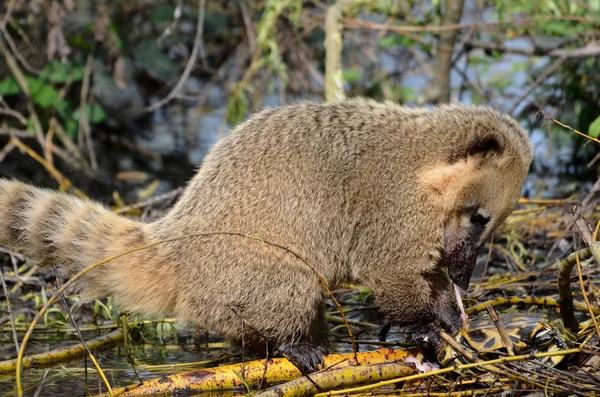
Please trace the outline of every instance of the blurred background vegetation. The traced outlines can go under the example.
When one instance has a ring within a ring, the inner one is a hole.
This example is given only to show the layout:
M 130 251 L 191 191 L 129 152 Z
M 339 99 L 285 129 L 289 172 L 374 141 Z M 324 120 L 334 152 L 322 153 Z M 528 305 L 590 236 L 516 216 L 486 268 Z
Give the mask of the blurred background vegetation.
M 349 0 L 335 2 L 290 0 L 151 1 L 3 0 L 0 22 L 0 126 L 0 176 L 17 178 L 69 190 L 76 189 L 113 204 L 123 204 L 112 192 L 119 191 L 129 203 L 184 185 L 211 146 L 222 134 L 260 108 L 305 99 L 324 100 L 326 80 L 332 95 L 365 96 L 414 106 L 450 102 L 487 104 L 516 116 L 530 132 L 536 148 L 535 175 L 525 194 L 563 197 L 587 186 L 573 181 L 595 181 L 597 170 L 596 145 L 585 145 L 586 139 L 551 123 L 535 122 L 534 116 L 539 109 L 576 129 L 597 138 L 600 133 L 599 106 L 600 0 L 439 1 Z
M 496 296 L 556 295 L 556 260 L 579 248 L 573 237 L 570 209 L 580 203 L 583 213 L 594 213 L 600 191 L 598 138 L 600 129 L 600 0 L 248 0 L 96 1 L 74 0 L 0 0 L 0 177 L 9 177 L 101 200 L 116 211 L 149 220 L 160 215 L 171 205 L 215 141 L 258 109 L 306 99 L 331 101 L 355 95 L 393 101 L 409 106 L 430 106 L 443 103 L 485 104 L 513 115 L 528 130 L 535 149 L 534 163 L 523 194 L 528 199 L 564 199 L 517 211 L 487 248 L 470 298 L 479 300 Z M 18 333 L 47 299 L 47 290 L 55 290 L 53 270 L 42 270 L 6 256 L 3 265 L 15 306 L 13 310 Z M 194 362 L 196 355 L 177 347 L 197 342 L 197 331 L 175 332 L 174 320 L 146 324 L 146 333 L 140 334 L 138 318 L 129 324 L 136 340 L 164 343 L 164 350 L 138 348 L 135 358 L 150 363 Z M 110 299 L 96 302 L 75 314 L 80 321 L 115 328 L 120 315 Z M 42 319 L 49 330 L 70 327 L 61 305 L 55 306 Z M 63 390 L 80 390 L 81 374 L 67 371 L 54 377 Z M 482 284 L 485 275 L 530 281 L 530 285 Z M 0 353 L 13 356 L 12 335 L 8 326 L 0 339 Z M 105 354 L 103 359 L 118 358 L 109 365 L 130 371 L 119 349 Z M 368 302 L 368 291 L 353 289 L 346 301 Z M 600 294 L 587 267 L 589 294 L 598 301 Z M 13 378 L 0 378 L 0 389 L 13 393 Z M 33 351 L 44 351 L 48 338 L 38 335 L 40 343 Z M 123 384 L 136 381 L 137 374 L 125 373 Z M 41 375 L 29 379 L 30 387 L 35 387 Z

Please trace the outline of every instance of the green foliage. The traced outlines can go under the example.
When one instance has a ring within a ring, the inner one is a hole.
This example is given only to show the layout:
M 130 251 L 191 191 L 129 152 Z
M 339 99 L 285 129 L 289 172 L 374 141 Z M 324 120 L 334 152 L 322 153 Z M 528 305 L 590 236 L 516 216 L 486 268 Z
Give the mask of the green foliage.
M 152 22 L 157 23 L 168 23 L 172 22 L 174 12 L 176 8 L 175 4 L 169 4 L 159 3 L 154 6 L 151 11 L 150 16 Z
M 133 54 L 137 67 L 145 71 L 154 79 L 163 82 L 167 82 L 175 79 L 178 75 L 179 69 L 175 63 L 165 54 L 161 50 L 156 43 L 156 39 L 148 39 L 139 43 L 133 50 Z
M 97 124 L 103 122 L 106 118 L 106 113 L 103 108 L 99 105 L 95 103 L 91 104 L 85 104 L 85 108 L 87 112 L 89 122 L 92 124 Z M 81 106 L 76 111 L 72 113 L 72 117 L 74 121 L 79 121 L 81 117 Z
M 246 94 L 242 89 L 242 91 L 235 100 L 230 100 L 228 104 L 228 108 L 227 113 L 229 117 L 229 121 L 231 125 L 235 125 L 242 121 L 249 109 L 249 102 Z
M 343 71 L 343 77 L 345 81 L 352 83 L 358 82 L 361 78 L 361 74 L 360 70 L 356 67 L 349 69 Z
M 580 34 L 584 32 L 587 27 L 579 23 L 575 24 L 570 21 L 548 21 L 539 25 L 542 32 L 549 35 L 560 36 L 568 36 L 573 35 Z
M 60 326 L 67 326 L 67 319 L 64 314 L 61 310 L 55 307 L 49 307 L 44 314 L 43 319 L 44 324 L 49 327 Z M 34 300 L 36 307 L 40 307 L 48 305 L 48 300 L 45 289 L 46 288 L 42 287 L 40 294 L 35 296 Z M 54 316 L 51 315 L 54 314 Z
M 171 323 L 163 322 L 156 324 L 156 334 L 159 339 L 164 343 L 170 337 L 174 335 L 175 335 L 176 329 Z
M 415 41 L 405 36 L 400 35 L 396 34 L 390 34 L 383 37 L 378 41 L 380 45 L 387 48 L 392 47 L 398 45 L 404 47 L 410 47 L 414 45 Z
M 72 138 L 76 138 L 81 110 L 73 111 L 73 106 L 69 99 L 68 92 L 78 92 L 80 87 L 72 84 L 83 81 L 84 69 L 80 64 L 72 61 L 63 62 L 54 60 L 43 67 L 38 77 L 26 76 L 25 80 L 28 85 L 32 101 L 38 107 L 47 111 L 38 113 L 43 126 L 47 124 L 49 115 L 56 113 L 61 118 L 65 129 Z M 7 97 L 22 93 L 22 90 L 15 78 L 11 76 L 0 81 L 0 96 Z M 106 118 L 106 113 L 100 105 L 96 104 L 86 104 L 89 122 L 95 124 L 103 122 Z M 69 88 L 64 99 L 60 99 L 58 89 L 63 86 Z M 31 117 L 27 117 L 27 130 L 36 131 Z
M 589 126 L 588 134 L 592 137 L 597 138 L 600 136 L 600 116 L 594 120 Z
M 21 92 L 21 89 L 19 85 L 16 80 L 12 77 L 8 77 L 0 81 L 0 96 L 8 97 L 9 96 L 15 95 Z
M 28 82 L 31 98 L 36 104 L 45 109 L 55 105 L 57 103 L 59 98 L 58 91 L 51 86 L 44 81 L 46 80 L 41 77 L 36 79 L 27 76 L 27 84 Z
M 94 303 L 93 313 L 93 317 L 96 318 L 101 314 L 105 320 L 114 321 L 118 321 L 120 316 L 120 312 L 116 307 L 114 303 L 114 299 L 112 296 L 106 299 L 106 304 L 99 300 L 95 300 Z

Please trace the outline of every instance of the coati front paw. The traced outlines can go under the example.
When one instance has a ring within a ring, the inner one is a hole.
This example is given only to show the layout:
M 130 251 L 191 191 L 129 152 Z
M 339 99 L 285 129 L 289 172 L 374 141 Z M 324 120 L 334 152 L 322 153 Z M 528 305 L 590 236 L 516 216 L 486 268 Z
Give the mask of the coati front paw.
M 412 337 L 415 342 L 423 349 L 432 351 L 436 351 L 442 344 L 442 341 L 439 334 L 439 328 L 432 324 L 427 327 L 422 327 L 416 330 Z
M 321 369 L 324 363 L 324 356 L 327 352 L 325 348 L 305 342 L 301 342 L 296 344 L 280 346 L 278 350 L 291 362 L 300 370 L 303 376 Z

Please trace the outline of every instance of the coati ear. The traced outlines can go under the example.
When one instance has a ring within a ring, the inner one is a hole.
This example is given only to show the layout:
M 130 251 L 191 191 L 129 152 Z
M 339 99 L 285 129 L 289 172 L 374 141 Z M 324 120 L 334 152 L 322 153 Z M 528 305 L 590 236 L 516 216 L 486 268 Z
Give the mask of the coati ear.
M 472 143 L 460 149 L 457 156 L 446 162 L 437 163 L 423 170 L 420 176 L 420 181 L 422 185 L 432 201 L 442 208 L 453 209 L 468 185 L 479 175 L 479 169 L 485 161 L 493 156 L 502 154 L 504 147 L 504 140 L 499 134 L 491 132 L 486 134 L 479 138 L 474 139 Z
M 502 154 L 504 147 L 504 142 L 503 138 L 499 135 L 495 133 L 487 133 L 487 134 L 473 142 L 469 148 L 467 153 L 467 157 L 481 156 L 483 159 L 491 154 Z

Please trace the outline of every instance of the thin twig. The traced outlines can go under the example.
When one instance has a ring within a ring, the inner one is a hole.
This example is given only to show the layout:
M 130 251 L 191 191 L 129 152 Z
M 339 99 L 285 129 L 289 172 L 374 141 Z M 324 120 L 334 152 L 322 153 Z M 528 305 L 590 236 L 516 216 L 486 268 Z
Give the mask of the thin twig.
M 340 21 L 342 17 L 343 8 L 349 0 L 342 0 L 328 7 L 326 12 L 325 27 L 326 36 L 325 39 L 326 61 L 325 74 L 325 96 L 326 102 L 335 102 L 343 100 L 345 97 L 343 85 L 344 83 L 341 64 L 342 41 Z
M 370 22 L 363 20 L 351 18 L 345 18 L 343 21 L 345 28 L 358 29 L 381 30 L 388 30 L 394 32 L 439 32 L 447 30 L 456 30 L 476 27 L 476 29 L 487 28 L 494 28 L 505 25 L 527 25 L 547 21 L 565 20 L 578 21 L 584 23 L 596 23 L 600 22 L 600 18 L 590 18 L 574 16 L 546 16 L 544 17 L 538 17 L 514 19 L 510 20 L 492 21 L 473 23 L 465 23 L 461 24 L 416 26 L 407 25 L 397 26 Z
M 551 121 L 572 132 L 595 142 L 600 143 L 600 140 L 599 140 L 579 131 L 574 129 L 574 128 L 559 121 L 555 119 L 548 114 L 544 111 L 540 109 L 536 114 L 534 117 L 539 118 L 541 114 L 547 120 Z
M 90 160 L 90 165 L 93 171 L 97 171 L 98 167 L 94 146 L 91 134 L 91 128 L 89 120 L 88 107 L 88 97 L 92 70 L 94 58 L 91 52 L 87 58 L 82 84 L 81 92 L 80 105 L 79 132 L 79 143 L 80 147 L 86 146 Z
M 62 301 L 68 316 L 75 329 L 79 339 L 82 345 L 86 351 L 104 382 L 110 394 L 112 395 L 112 388 L 101 367 L 92 353 L 79 328 L 79 327 L 72 314 L 64 293 L 65 292 L 60 292 L 60 297 Z M 52 265 L 55 276 L 56 284 L 59 289 L 61 285 L 60 280 L 58 274 L 58 270 L 54 262 Z
M 37 153 L 32 149 L 26 145 L 17 138 L 13 136 L 9 142 L 28 154 L 32 158 L 40 163 L 55 179 L 59 183 L 61 187 L 67 191 L 71 191 L 80 198 L 86 198 L 86 195 L 80 190 L 72 185 L 70 181 L 51 164 L 49 163 Z
M 25 117 L 19 112 L 9 108 L 6 108 L 0 107 L 0 114 L 4 114 L 15 118 L 23 125 L 27 125 L 27 121 Z M 30 131 L 29 134 L 31 135 Z
M 165 37 L 170 36 L 173 32 L 178 26 L 180 22 L 183 11 L 183 0 L 177 0 L 177 5 L 174 11 L 173 16 L 174 17 L 172 22 L 159 36 L 156 41 L 159 45 L 164 41 Z
M 545 70 L 527 89 L 514 103 L 513 107 L 507 113 L 511 114 L 521 105 L 522 101 L 526 99 L 529 94 L 534 90 L 548 77 L 553 73 L 564 63 L 567 58 L 565 57 L 560 57 L 554 61 L 552 65 Z
M 205 8 L 206 0 L 199 0 L 199 10 L 196 33 L 192 52 L 184 70 L 173 90 L 164 98 L 145 108 L 145 111 L 150 112 L 154 111 L 169 102 L 178 95 L 183 88 L 194 66 L 201 47 L 205 14 Z
M 156 196 L 138 203 L 133 204 L 128 206 L 122 207 L 114 211 L 116 214 L 120 214 L 128 212 L 133 210 L 138 209 L 149 206 L 157 202 L 158 202 L 176 197 L 184 191 L 183 186 L 173 190 L 169 192 Z
M 579 282 L 582 292 L 582 294 L 586 303 L 591 318 L 598 336 L 600 339 L 600 328 L 593 312 L 592 307 L 587 296 L 586 290 L 583 282 L 582 273 L 582 269 L 577 252 L 576 253 L 576 261 L 578 272 L 578 276 Z
M 513 343 L 502 321 L 499 317 L 492 305 L 487 305 L 486 308 L 489 314 L 497 329 L 503 343 L 507 351 L 510 356 L 515 356 Z
M 7 286 L 5 282 L 3 274 L 2 269 L 0 269 L 0 282 L 1 282 L 5 297 L 7 306 L 7 315 L 9 318 L 12 330 L 14 343 L 17 353 L 19 352 L 19 345 L 18 338 L 15 326 L 14 319 L 12 312 L 11 307 Z
M 43 389 L 43 387 L 47 380 L 50 370 L 50 368 L 46 368 L 44 372 L 40 381 L 33 396 L 34 397 L 39 397 Z

